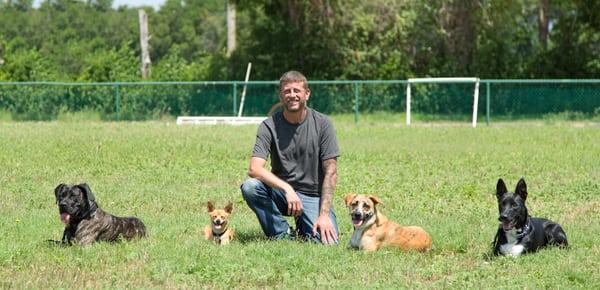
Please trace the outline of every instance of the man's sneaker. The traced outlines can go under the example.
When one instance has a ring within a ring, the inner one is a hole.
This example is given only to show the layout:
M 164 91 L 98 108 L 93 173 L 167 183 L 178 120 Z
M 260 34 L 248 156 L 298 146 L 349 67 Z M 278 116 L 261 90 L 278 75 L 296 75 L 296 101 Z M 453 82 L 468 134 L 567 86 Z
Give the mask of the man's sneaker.
M 290 227 L 287 231 L 278 235 L 271 237 L 272 240 L 296 240 L 298 235 L 297 236 L 297 231 Z

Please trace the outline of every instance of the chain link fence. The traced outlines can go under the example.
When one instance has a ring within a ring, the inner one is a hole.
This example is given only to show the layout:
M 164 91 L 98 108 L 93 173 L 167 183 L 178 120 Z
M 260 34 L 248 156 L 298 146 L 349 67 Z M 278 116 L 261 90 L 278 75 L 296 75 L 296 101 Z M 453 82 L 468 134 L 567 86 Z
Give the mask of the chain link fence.
M 247 83 L 236 81 L 215 82 L 148 82 L 124 83 L 0 82 L 0 111 L 14 120 L 55 120 L 63 112 L 98 112 L 103 120 L 150 120 L 170 116 L 235 116 L 239 107 L 243 87 L 247 85 L 243 116 L 265 116 L 278 100 L 277 92 L 278 81 L 252 81 Z M 568 114 L 583 118 L 593 118 L 600 114 L 600 80 L 480 80 L 479 103 L 478 110 L 480 119 L 508 120 L 523 118 L 542 118 L 550 114 Z M 310 106 L 326 114 L 354 114 L 357 121 L 361 114 L 377 112 L 406 113 L 406 80 L 372 81 L 309 81 L 311 91 Z M 470 120 L 473 108 L 474 84 L 464 83 L 412 83 L 411 113 L 424 119 L 443 119 Z

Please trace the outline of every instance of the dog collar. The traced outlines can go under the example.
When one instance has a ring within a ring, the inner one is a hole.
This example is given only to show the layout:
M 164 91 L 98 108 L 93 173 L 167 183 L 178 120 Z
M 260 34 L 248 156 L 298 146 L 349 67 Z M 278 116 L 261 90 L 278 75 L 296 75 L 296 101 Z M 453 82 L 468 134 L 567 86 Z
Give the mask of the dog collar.
M 528 217 L 526 222 L 520 233 L 518 231 L 517 234 L 517 240 L 520 242 L 526 236 L 530 234 L 533 227 L 532 225 L 532 221 L 530 217 Z
M 223 231 L 219 234 L 218 234 L 213 231 L 212 230 L 213 239 L 217 240 L 221 240 L 220 239 L 225 233 L 225 231 L 226 233 L 228 229 L 226 227 L 224 231 Z

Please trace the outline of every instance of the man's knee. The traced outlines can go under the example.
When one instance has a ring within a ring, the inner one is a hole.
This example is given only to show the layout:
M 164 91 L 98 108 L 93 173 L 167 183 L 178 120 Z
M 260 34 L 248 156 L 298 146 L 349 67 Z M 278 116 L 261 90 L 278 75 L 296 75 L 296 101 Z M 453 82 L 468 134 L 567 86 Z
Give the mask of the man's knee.
M 245 200 L 252 199 L 257 195 L 257 190 L 262 184 L 260 180 L 253 178 L 249 178 L 251 179 L 247 179 L 245 182 L 244 181 L 240 187 L 242 194 L 242 195 Z

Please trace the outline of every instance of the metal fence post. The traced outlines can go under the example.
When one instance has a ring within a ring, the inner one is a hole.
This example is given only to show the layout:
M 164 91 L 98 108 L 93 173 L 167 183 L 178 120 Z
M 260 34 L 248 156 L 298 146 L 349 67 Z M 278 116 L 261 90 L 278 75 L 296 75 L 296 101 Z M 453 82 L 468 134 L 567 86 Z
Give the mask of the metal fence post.
M 490 119 L 490 83 L 488 80 L 486 83 L 486 123 L 489 127 Z
M 232 85 L 233 85 L 233 116 L 236 116 L 237 114 L 237 84 L 235 80 Z
M 117 83 L 115 88 L 116 92 L 116 98 L 115 102 L 116 116 L 116 121 L 120 121 L 120 91 L 119 86 Z
M 356 80 L 354 83 L 355 105 L 354 111 L 354 118 L 355 124 L 358 124 L 359 105 L 359 92 L 358 83 Z

